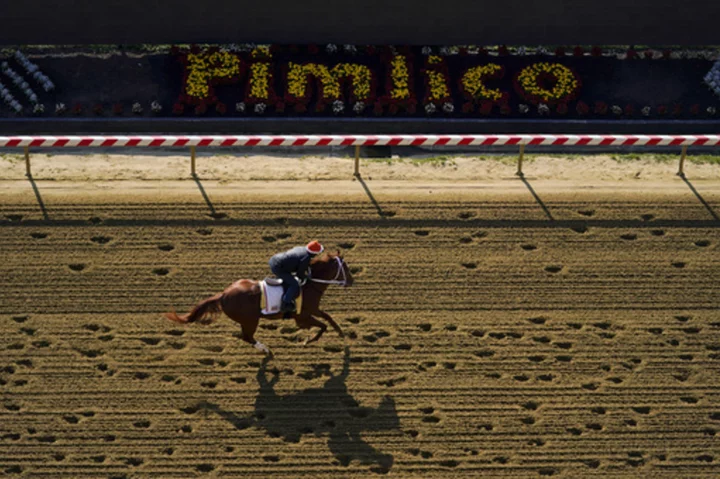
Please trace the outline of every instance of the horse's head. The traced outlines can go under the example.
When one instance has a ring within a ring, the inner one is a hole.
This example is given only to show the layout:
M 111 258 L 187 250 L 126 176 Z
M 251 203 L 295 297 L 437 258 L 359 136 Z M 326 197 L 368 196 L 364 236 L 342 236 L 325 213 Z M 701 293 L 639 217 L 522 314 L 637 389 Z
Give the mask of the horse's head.
M 352 286 L 354 280 L 349 267 L 339 250 L 335 253 L 327 253 L 321 256 L 314 258 L 311 262 L 311 280 L 321 283 L 330 284 L 337 284 L 347 287 Z

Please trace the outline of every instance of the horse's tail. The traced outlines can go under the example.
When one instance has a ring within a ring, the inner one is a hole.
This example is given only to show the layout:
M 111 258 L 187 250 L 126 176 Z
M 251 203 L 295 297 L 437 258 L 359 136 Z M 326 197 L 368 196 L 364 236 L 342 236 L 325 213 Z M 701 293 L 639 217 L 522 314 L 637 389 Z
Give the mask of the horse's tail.
M 165 317 L 173 321 L 184 323 L 192 323 L 200 320 L 205 324 L 209 324 L 222 310 L 221 299 L 224 293 L 219 293 L 200 302 L 192 309 L 190 313 L 183 315 L 179 315 L 175 312 L 166 313 Z

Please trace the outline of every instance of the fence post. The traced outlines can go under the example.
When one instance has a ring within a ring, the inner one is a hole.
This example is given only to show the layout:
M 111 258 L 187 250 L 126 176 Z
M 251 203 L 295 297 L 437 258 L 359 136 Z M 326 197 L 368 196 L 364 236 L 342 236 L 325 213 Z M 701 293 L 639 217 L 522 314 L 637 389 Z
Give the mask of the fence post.
M 687 152 L 687 145 L 682 146 L 682 151 L 679 165 L 679 169 L 677 173 L 678 176 L 684 176 L 684 164 Z
M 359 166 L 360 146 L 361 145 L 356 145 L 355 148 L 354 170 L 354 174 L 355 178 L 360 176 Z
M 26 169 L 26 175 L 27 177 L 31 177 L 31 169 L 29 151 L 29 147 L 25 145 L 24 150 Z
M 521 177 L 523 176 L 522 167 L 523 159 L 524 155 L 525 145 L 521 143 L 520 148 L 518 162 L 518 169 L 516 173 L 517 176 Z
M 191 155 L 191 176 L 196 176 L 196 146 L 192 146 L 190 147 Z

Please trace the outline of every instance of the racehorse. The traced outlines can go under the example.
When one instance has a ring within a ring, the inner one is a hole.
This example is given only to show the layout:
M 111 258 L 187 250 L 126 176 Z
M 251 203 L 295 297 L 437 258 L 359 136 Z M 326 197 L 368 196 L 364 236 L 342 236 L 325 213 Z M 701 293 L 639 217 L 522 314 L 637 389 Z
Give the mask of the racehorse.
M 269 348 L 254 337 L 260 318 L 273 319 L 282 319 L 283 313 L 267 315 L 261 313 L 261 299 L 260 282 L 248 279 L 240 279 L 226 288 L 223 292 L 210 297 L 196 304 L 188 314 L 179 315 L 174 312 L 164 314 L 168 319 L 182 323 L 189 323 L 200 321 L 209 325 L 221 312 L 240 325 L 243 333 L 243 340 L 267 355 L 272 354 Z M 303 296 L 301 310 L 292 316 L 300 329 L 308 329 L 315 327 L 321 328 L 314 336 L 306 340 L 305 345 L 317 341 L 327 329 L 326 325 L 314 316 L 319 316 L 325 319 L 341 337 L 345 337 L 342 330 L 332 317 L 319 308 L 322 296 L 329 285 L 334 284 L 350 287 L 354 281 L 349 267 L 338 250 L 336 254 L 328 253 L 312 259 L 308 273 L 308 280 L 302 288 Z

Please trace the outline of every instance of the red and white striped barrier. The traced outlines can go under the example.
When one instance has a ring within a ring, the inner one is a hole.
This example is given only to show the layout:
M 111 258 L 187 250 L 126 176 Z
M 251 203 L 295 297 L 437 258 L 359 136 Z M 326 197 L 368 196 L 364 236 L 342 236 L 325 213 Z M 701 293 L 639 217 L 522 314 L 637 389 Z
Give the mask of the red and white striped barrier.
M 720 146 L 720 135 L 562 135 L 536 134 L 534 135 L 274 135 L 270 136 L 258 135 L 223 136 L 215 135 L 183 136 L 156 135 L 148 136 L 0 136 L 0 147 L 16 148 L 31 147 L 54 147 L 193 147 L 272 146 L 282 147 L 317 146 L 511 146 L 527 145 L 550 146 Z
M 682 153 L 678 174 L 683 175 L 683 167 L 688 146 L 720 146 L 720 135 L 561 135 L 536 134 L 532 135 L 271 135 L 242 135 L 236 136 L 218 135 L 176 136 L 164 135 L 142 136 L 0 136 L 0 148 L 24 148 L 27 176 L 31 177 L 29 148 L 143 147 L 191 147 L 191 174 L 195 175 L 196 147 L 231 147 L 235 146 L 296 147 L 329 146 L 355 146 L 355 159 L 354 174 L 359 177 L 359 146 L 520 146 L 517 175 L 522 176 L 522 165 L 525 146 L 682 146 Z

